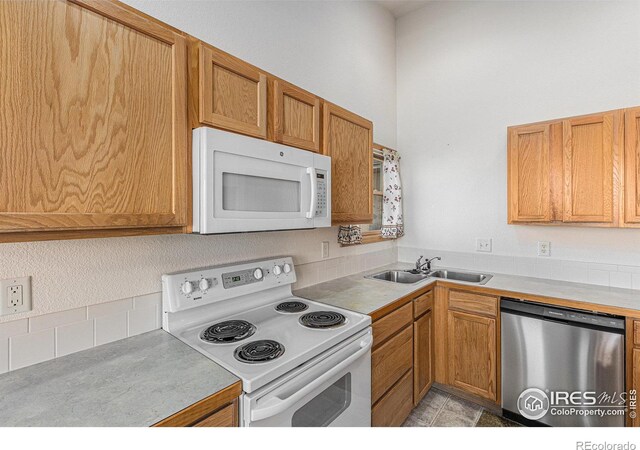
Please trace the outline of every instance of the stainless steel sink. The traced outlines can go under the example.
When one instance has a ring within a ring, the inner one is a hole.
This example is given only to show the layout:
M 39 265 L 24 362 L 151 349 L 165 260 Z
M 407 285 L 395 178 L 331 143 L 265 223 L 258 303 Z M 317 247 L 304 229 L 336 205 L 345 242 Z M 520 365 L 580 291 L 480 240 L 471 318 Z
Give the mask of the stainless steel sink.
M 385 281 L 397 283 L 408 284 L 412 284 L 420 281 L 425 279 L 429 277 L 429 275 L 424 273 L 411 273 L 407 271 L 401 270 L 390 270 L 382 272 L 364 277 L 366 278 L 375 279 Z
M 436 278 L 452 280 L 478 284 L 486 284 L 492 277 L 492 275 L 484 274 L 480 273 L 464 272 L 459 272 L 447 270 L 435 270 L 437 271 L 429 272 L 428 276 Z

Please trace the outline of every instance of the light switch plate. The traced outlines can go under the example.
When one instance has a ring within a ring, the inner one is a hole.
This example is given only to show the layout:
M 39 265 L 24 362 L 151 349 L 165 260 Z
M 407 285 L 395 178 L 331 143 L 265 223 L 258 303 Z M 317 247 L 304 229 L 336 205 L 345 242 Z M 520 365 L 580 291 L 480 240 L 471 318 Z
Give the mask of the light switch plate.
M 492 252 L 492 239 L 490 238 L 476 238 L 476 251 L 481 252 Z
M 545 257 L 549 257 L 550 255 L 550 242 L 548 241 L 538 241 L 537 244 L 537 255 L 540 256 Z
M 31 285 L 31 276 L 0 280 L 0 316 L 32 311 Z

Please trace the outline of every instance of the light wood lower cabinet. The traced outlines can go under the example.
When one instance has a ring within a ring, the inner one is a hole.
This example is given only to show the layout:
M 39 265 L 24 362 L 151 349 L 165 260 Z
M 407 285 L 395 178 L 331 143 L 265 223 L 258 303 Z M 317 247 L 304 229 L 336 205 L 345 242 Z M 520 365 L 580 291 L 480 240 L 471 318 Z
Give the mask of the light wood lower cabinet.
M 0 157 L 0 242 L 139 234 L 163 232 L 185 232 L 187 223 L 188 145 L 187 107 L 187 50 L 185 37 L 179 32 L 119 2 L 82 0 L 24 1 L 0 1 L 0 42 L 5 43 L 0 51 L 0 65 L 3 69 L 0 102 L 0 139 L 2 146 Z
M 242 385 L 239 381 L 216 393 L 168 417 L 152 426 L 157 427 L 237 427 L 239 423 L 238 397 L 242 394 Z
M 413 371 L 409 370 L 402 377 L 372 408 L 372 426 L 377 427 L 397 427 L 402 425 L 413 409 L 412 394 L 413 396 Z
M 375 320 L 373 324 L 374 347 L 372 353 L 372 426 L 398 426 L 402 425 L 415 405 L 426 395 L 434 380 L 433 315 L 434 301 L 433 290 L 422 293 L 402 306 Z
M 232 403 L 193 425 L 195 427 L 238 427 L 238 401 L 236 400 L 232 402 Z
M 413 325 L 414 333 L 414 379 L 413 400 L 414 406 L 418 404 L 426 394 L 430 388 L 433 382 L 433 313 L 431 308 L 415 321 Z
M 445 386 L 450 386 L 482 401 L 489 400 L 495 403 L 500 401 L 500 387 L 499 298 L 476 290 L 465 290 L 438 285 L 435 289 L 433 325 L 435 336 L 439 337 L 434 340 L 434 381 Z
M 626 324 L 626 338 L 625 342 L 626 350 L 626 389 L 629 394 L 627 401 L 627 405 L 629 412 L 626 416 L 626 426 L 640 427 L 640 395 L 640 320 L 635 320 L 627 317 Z M 635 391 L 635 398 L 630 395 Z M 632 410 L 635 414 L 631 414 Z M 630 416 L 635 415 L 635 417 Z
M 412 326 L 408 326 L 400 332 L 378 348 L 372 352 L 372 402 L 374 403 L 400 379 L 413 365 L 413 330 Z
M 449 311 L 448 316 L 448 381 L 450 385 L 476 395 L 492 400 L 497 400 L 496 319 L 455 311 Z
M 373 345 L 371 367 L 372 373 L 371 378 L 372 426 L 398 426 L 402 424 L 411 411 L 413 404 L 413 306 L 410 302 L 373 321 Z

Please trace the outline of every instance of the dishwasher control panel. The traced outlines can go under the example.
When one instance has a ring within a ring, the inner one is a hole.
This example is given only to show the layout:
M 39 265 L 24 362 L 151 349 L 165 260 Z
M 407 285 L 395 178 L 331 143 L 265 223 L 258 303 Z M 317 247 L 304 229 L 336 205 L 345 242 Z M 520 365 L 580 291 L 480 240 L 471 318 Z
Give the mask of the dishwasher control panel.
M 501 300 L 501 309 L 512 310 L 534 315 L 562 321 L 572 322 L 601 327 L 612 328 L 620 330 L 625 330 L 625 320 L 621 317 L 606 314 L 554 307 L 549 306 L 517 299 L 503 297 Z

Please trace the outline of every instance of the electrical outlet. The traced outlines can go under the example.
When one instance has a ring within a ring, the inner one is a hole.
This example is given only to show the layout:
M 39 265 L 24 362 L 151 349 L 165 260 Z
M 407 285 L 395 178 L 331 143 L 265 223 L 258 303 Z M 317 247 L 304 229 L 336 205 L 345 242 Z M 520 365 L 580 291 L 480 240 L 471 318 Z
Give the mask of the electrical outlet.
M 7 315 L 31 311 L 32 307 L 31 288 L 31 276 L 18 278 L 0 280 L 0 315 Z
M 329 257 L 329 242 L 327 241 L 323 241 L 322 244 L 322 258 L 324 259 Z
M 548 241 L 538 241 L 537 244 L 537 254 L 538 256 L 549 257 L 550 255 L 550 242 Z
M 476 251 L 481 252 L 492 252 L 492 239 L 490 238 L 476 238 Z

